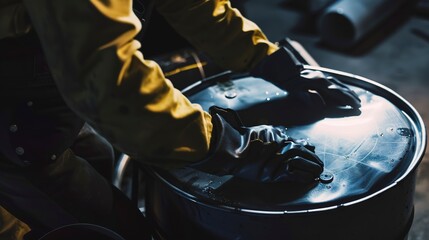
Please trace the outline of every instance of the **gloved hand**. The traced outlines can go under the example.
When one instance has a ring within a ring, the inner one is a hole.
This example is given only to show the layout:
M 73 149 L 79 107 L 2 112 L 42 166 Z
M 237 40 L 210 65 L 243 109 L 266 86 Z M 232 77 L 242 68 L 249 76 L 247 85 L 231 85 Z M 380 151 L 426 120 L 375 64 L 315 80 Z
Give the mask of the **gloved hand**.
M 308 90 L 313 90 L 317 92 L 322 100 L 327 110 L 349 106 L 357 110 L 361 105 L 360 100 L 356 93 L 338 80 L 331 76 L 327 76 L 323 73 L 319 71 L 309 70 L 304 70 L 303 65 L 289 50 L 283 47 L 278 50 L 264 59 L 253 68 L 249 73 L 253 76 L 262 78 L 289 92 Z
M 217 107 L 210 107 L 210 114 L 212 115 L 213 129 L 211 148 L 209 157 L 190 166 L 197 169 L 217 175 L 233 175 L 237 177 L 253 181 L 262 182 L 274 182 L 291 181 L 303 183 L 313 182 L 322 173 L 324 164 L 314 153 L 315 148 L 307 142 L 303 140 L 295 140 L 287 136 L 285 128 L 263 125 L 252 127 L 244 127 L 235 111 L 229 109 L 225 109 Z

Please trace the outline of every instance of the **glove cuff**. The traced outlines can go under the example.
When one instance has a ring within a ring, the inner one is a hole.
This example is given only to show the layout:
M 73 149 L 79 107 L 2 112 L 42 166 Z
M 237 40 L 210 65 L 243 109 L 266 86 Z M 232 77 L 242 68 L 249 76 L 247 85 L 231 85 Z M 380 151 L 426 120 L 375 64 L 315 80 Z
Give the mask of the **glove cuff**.
M 251 76 L 262 78 L 273 83 L 277 85 L 284 85 L 289 79 L 293 79 L 300 76 L 300 74 L 303 69 L 303 65 L 295 56 L 291 51 L 284 47 L 283 47 L 278 50 L 270 55 L 261 60 L 250 72 Z
M 234 110 L 213 106 L 208 110 L 212 117 L 213 128 L 209 151 L 207 157 L 198 162 L 191 164 L 190 167 L 213 174 L 221 175 L 228 174 L 231 170 L 231 165 L 236 163 L 228 160 L 227 161 L 229 153 L 224 149 L 234 149 L 238 148 L 240 136 L 244 134 L 245 129 L 238 115 Z M 212 158 L 216 155 L 216 159 Z

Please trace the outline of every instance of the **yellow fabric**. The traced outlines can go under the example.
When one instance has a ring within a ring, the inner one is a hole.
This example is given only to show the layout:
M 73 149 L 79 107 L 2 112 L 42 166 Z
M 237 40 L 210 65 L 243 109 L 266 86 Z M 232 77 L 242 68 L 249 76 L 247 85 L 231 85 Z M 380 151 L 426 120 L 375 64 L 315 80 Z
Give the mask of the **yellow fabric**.
M 141 24 L 132 11 L 131 0 L 0 0 L 0 13 L 10 6 L 25 7 L 32 25 L 40 37 L 53 76 L 68 105 L 87 121 L 120 150 L 149 164 L 165 167 L 179 167 L 202 159 L 208 152 L 212 128 L 210 115 L 202 110 L 199 105 L 191 104 L 165 77 L 160 68 L 155 62 L 145 59 L 139 49 L 141 44 L 134 38 L 141 28 Z M 154 0 L 157 8 L 179 32 L 198 48 L 212 57 L 220 65 L 226 68 L 240 71 L 249 69 L 262 58 L 275 51 L 277 47 L 266 38 L 256 25 L 242 17 L 239 12 L 231 7 L 229 1 L 221 0 Z M 0 28 L 0 36 L 12 36 L 23 32 L 9 26 Z M 23 23 L 27 18 L 17 13 L 6 16 L 10 22 L 21 22 L 20 26 L 28 26 Z
M 260 29 L 254 23 L 243 17 L 237 9 L 231 7 L 230 1 L 224 0 L 154 0 L 157 8 L 172 26 L 196 47 L 206 53 L 221 66 L 227 69 L 238 71 L 248 70 L 264 57 L 272 53 L 278 49 L 276 45 L 269 41 Z
M 0 240 L 22 240 L 25 234 L 29 232 L 30 228 L 24 223 L 19 220 L 12 215 L 5 209 L 1 206 L 0 207 Z

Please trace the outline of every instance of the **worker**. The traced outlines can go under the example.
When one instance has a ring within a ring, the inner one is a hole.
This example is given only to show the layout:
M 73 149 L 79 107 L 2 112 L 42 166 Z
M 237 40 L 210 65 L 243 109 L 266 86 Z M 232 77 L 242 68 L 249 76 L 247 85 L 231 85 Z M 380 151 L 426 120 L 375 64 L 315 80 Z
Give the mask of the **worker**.
M 189 166 L 218 175 L 229 174 L 251 181 L 266 182 L 313 182 L 324 169 L 311 144 L 288 136 L 285 128 L 280 126 L 243 126 L 235 110 L 213 107 L 207 113 L 198 105 L 192 103 L 166 79 L 156 62 L 144 58 L 137 35 L 141 29 L 141 23 L 134 13 L 131 0 L 0 0 L 0 74 L 2 105 L 0 118 L 1 150 L 0 205 L 27 225 L 31 231 L 26 236 L 40 236 L 52 229 L 77 222 L 86 222 L 104 226 L 117 232 L 126 239 L 145 239 L 145 220 L 127 203 L 127 199 L 83 159 L 69 148 L 85 122 L 106 139 L 119 151 L 127 154 L 140 163 L 167 169 Z M 204 52 L 223 68 L 241 72 L 248 71 L 275 84 L 288 91 L 317 90 L 327 109 L 348 106 L 360 108 L 359 99 L 351 90 L 327 77 L 302 71 L 302 66 L 290 52 L 269 41 L 257 25 L 245 18 L 226 0 L 153 0 L 153 4 L 172 26 L 194 46 Z

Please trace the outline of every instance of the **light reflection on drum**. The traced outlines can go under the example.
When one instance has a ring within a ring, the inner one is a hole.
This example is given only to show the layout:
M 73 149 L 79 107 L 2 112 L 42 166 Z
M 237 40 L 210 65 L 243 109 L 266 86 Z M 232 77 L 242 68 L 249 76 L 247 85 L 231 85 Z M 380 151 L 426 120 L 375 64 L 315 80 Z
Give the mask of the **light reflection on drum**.
M 206 110 L 213 105 L 230 108 L 237 110 L 246 126 L 261 124 L 286 125 L 290 136 L 309 140 L 316 148 L 316 153 L 326 165 L 320 180 L 308 185 L 288 183 L 265 184 L 249 182 L 229 176 L 216 176 L 186 168 L 170 172 L 155 171 L 155 176 L 177 195 L 190 211 L 182 213 L 206 232 L 207 236 L 216 236 L 216 227 L 224 226 L 226 230 L 218 239 L 257 239 L 261 237 L 281 236 L 290 239 L 313 239 L 319 235 L 329 232 L 321 221 L 328 221 L 341 229 L 329 239 L 376 239 L 367 236 L 399 237 L 408 227 L 412 219 L 415 170 L 423 156 L 426 143 L 426 132 L 422 119 L 411 105 L 394 92 L 372 81 L 353 75 L 321 68 L 314 68 L 326 72 L 344 81 L 358 94 L 362 102 L 361 113 L 345 115 L 326 116 L 311 107 L 313 96 L 309 95 L 293 96 L 260 78 L 244 77 L 229 81 L 222 81 L 192 93 L 188 97 L 193 102 L 199 103 Z M 234 219 L 242 223 L 231 224 L 213 222 L 221 217 Z M 269 232 L 257 233 L 252 227 L 257 227 L 263 220 Z M 307 232 L 298 226 L 316 227 L 313 232 Z M 248 224 L 246 232 L 237 228 L 239 224 Z M 401 230 L 389 232 L 393 225 Z M 378 228 L 378 233 L 366 235 Z M 289 229 L 284 234 L 282 228 Z M 367 229 L 367 233 L 360 229 Z

